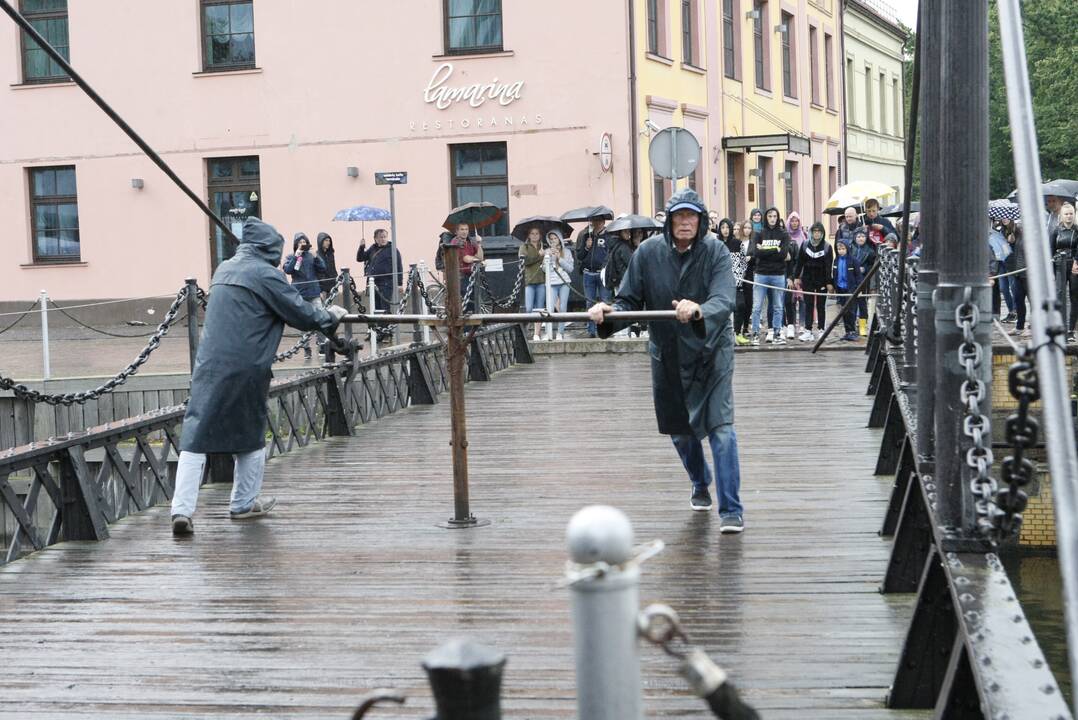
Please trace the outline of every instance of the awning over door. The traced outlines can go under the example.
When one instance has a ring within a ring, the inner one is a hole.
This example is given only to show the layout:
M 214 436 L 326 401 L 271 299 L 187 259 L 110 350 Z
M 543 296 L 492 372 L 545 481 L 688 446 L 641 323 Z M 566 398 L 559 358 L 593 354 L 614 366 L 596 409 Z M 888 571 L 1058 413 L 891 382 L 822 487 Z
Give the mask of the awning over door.
M 808 138 L 788 133 L 782 134 L 747 136 L 737 136 L 723 137 L 722 146 L 724 150 L 739 150 L 747 153 L 781 151 L 805 155 L 811 154 L 811 143 Z

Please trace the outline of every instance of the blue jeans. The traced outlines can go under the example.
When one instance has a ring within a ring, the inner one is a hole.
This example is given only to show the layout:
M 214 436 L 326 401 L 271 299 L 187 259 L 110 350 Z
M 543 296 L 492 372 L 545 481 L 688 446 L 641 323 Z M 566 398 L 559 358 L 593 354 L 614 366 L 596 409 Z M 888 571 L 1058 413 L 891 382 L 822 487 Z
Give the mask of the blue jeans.
M 1003 299 L 1009 312 L 1016 312 L 1016 307 L 1013 290 L 1014 286 L 1013 282 L 1016 276 L 1007 276 L 998 279 L 999 287 Z
M 740 478 L 740 469 L 736 431 L 731 423 L 721 426 L 709 434 L 708 439 L 712 452 L 715 469 L 715 481 L 719 516 L 724 517 L 741 516 L 744 510 L 739 498 Z M 673 435 L 671 439 L 692 482 L 693 490 L 707 490 L 711 483 L 711 472 L 705 458 L 701 440 L 692 435 Z
M 525 286 L 525 312 L 531 312 L 536 309 L 545 309 L 546 305 L 546 301 L 545 284 L 533 284 Z
M 765 295 L 768 299 L 769 310 L 772 320 L 771 328 L 776 329 L 782 328 L 782 323 L 784 308 L 783 296 L 786 285 L 786 278 L 782 275 L 763 275 L 757 274 L 753 280 L 758 284 L 753 286 L 753 304 L 752 327 L 754 335 L 760 332 L 760 321 Z M 768 288 L 761 285 L 773 286 Z
M 613 295 L 611 291 L 603 285 L 600 273 L 584 270 L 583 277 L 584 292 L 589 308 L 599 300 L 609 303 L 613 301 Z M 595 324 L 589 320 L 588 325 L 588 336 L 595 336 L 597 332 Z
M 554 312 L 567 312 L 570 290 L 569 284 L 552 285 L 553 306 Z M 567 323 L 562 322 L 557 324 L 556 333 L 563 333 Z

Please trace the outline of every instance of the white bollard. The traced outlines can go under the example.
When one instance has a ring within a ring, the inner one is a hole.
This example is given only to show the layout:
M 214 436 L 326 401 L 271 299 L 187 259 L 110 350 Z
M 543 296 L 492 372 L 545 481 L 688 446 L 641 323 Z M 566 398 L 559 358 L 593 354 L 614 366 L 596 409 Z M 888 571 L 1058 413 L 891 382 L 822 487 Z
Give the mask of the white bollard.
M 376 292 L 375 280 L 372 276 L 368 282 L 368 312 L 372 315 L 376 314 Z M 378 339 L 377 326 L 369 325 L 370 357 L 377 357 L 378 345 Z
M 642 710 L 639 656 L 638 652 L 639 566 L 633 559 L 633 534 L 630 521 L 622 512 L 612 507 L 595 505 L 583 508 L 574 515 L 567 528 L 567 538 L 571 561 L 567 573 L 571 596 L 576 666 L 578 718 L 590 720 L 641 720 Z
M 43 376 L 43 380 L 49 380 L 51 376 L 51 370 L 48 327 L 48 296 L 46 290 L 40 290 L 40 306 L 41 320 L 42 342 Z
M 429 345 L 431 341 L 430 336 L 430 327 L 426 325 L 422 325 L 422 341 L 425 345 Z M 419 281 L 422 282 L 423 277 L 427 275 L 428 271 L 425 262 L 421 260 L 418 265 L 419 271 Z M 425 297 L 421 294 L 420 299 L 420 308 L 421 314 L 428 314 L 429 312 Z
M 553 293 L 553 287 L 551 283 L 551 279 L 553 271 L 553 258 L 547 254 L 544 259 L 545 289 L 545 304 L 546 310 L 549 314 L 554 311 Z M 545 323 L 545 328 L 546 340 L 554 340 L 553 323 Z

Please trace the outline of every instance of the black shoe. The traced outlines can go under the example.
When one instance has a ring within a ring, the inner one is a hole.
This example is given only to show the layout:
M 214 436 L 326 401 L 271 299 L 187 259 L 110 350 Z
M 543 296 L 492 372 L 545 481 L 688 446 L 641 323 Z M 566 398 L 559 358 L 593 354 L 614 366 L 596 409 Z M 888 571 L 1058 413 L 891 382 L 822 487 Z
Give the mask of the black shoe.
M 193 534 L 193 523 L 190 517 L 182 515 L 172 515 L 172 532 L 174 536 L 185 536 Z
M 691 509 L 695 511 L 706 511 L 712 509 L 712 500 L 707 488 L 700 490 L 694 490 L 691 496 L 690 503 Z
M 738 516 L 729 516 L 721 519 L 720 526 L 720 533 L 725 534 L 734 534 L 743 532 L 745 527 L 742 517 Z

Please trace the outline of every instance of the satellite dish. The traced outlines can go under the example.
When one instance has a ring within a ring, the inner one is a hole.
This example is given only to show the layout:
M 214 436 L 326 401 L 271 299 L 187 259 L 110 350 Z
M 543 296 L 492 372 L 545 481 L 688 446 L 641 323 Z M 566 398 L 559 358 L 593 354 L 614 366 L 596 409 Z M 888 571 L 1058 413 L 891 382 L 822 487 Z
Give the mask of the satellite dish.
M 659 132 L 652 140 L 649 147 L 649 161 L 652 168 L 659 176 L 670 179 L 678 179 L 691 175 L 698 166 L 701 155 L 701 145 L 690 131 L 676 127 L 669 127 Z

